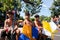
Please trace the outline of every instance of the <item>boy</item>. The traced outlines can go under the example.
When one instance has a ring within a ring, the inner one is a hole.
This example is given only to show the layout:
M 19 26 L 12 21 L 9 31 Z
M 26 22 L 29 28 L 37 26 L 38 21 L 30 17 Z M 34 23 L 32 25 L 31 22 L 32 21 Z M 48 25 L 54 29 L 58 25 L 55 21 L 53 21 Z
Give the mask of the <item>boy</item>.
M 41 38 L 42 33 L 42 29 L 43 29 L 41 21 L 39 19 L 39 15 L 35 15 L 35 19 L 34 23 L 38 30 L 39 34 L 39 36 L 37 40 L 40 40 Z
M 15 30 L 17 29 L 17 24 L 18 23 L 14 22 L 14 29 L 12 28 L 13 20 L 14 13 L 11 12 L 13 11 L 9 11 L 7 12 L 8 16 L 7 14 L 8 18 L 8 19 L 5 20 L 4 25 L 4 31 L 2 31 L 1 38 L 2 36 L 3 40 L 5 40 L 6 35 L 8 39 L 11 40 L 11 32 L 16 31 L 17 34 L 19 32 Z M 17 36 L 16 39 L 18 39 Z
M 25 19 L 23 25 L 23 29 L 22 33 L 27 36 L 30 40 L 34 40 L 36 39 L 32 37 L 32 27 L 33 25 L 30 19 L 30 15 L 27 11 L 27 13 L 25 13 Z
M 41 33 L 42 29 L 43 28 L 40 20 L 39 19 L 39 15 L 35 15 L 35 19 L 34 23 L 35 25 L 38 29 L 39 33 Z
M 5 20 L 4 25 L 4 31 L 2 31 L 2 35 L 1 35 L 4 40 L 6 39 L 4 39 L 6 35 L 8 38 L 9 39 L 11 39 L 10 35 L 11 36 L 12 25 L 13 17 L 14 14 L 10 11 L 9 11 L 6 13 L 10 16 L 7 17 L 9 18 Z

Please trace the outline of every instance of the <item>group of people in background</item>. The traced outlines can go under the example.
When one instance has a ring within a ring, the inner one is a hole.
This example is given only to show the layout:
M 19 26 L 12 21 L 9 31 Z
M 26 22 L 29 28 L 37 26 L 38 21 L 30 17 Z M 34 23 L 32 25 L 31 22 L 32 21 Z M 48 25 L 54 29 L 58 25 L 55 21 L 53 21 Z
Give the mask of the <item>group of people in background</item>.
M 60 15 L 52 17 L 51 18 L 55 24 L 59 27 L 60 27 Z
M 25 20 L 19 23 L 19 22 L 16 21 L 14 22 L 14 29 L 12 28 L 12 25 L 13 25 L 13 18 L 14 18 L 14 14 L 10 11 L 7 12 L 7 16 L 9 17 L 5 20 L 5 22 L 4 22 L 4 30 L 2 31 L 1 36 L 2 37 L 2 40 L 5 40 L 6 35 L 9 40 L 15 39 L 14 40 L 47 40 L 43 38 L 47 38 L 47 36 L 45 34 L 44 37 L 43 37 L 43 34 L 42 33 L 43 26 L 42 26 L 43 24 L 41 23 L 41 21 L 39 20 L 39 15 L 35 15 L 34 17 L 35 17 L 35 19 L 34 22 L 33 22 L 30 20 L 30 15 L 29 12 L 27 12 L 25 13 Z M 54 17 L 51 18 L 54 21 L 54 23 L 56 23 L 57 26 L 60 27 L 60 14 L 59 17 L 54 16 Z M 23 32 L 21 33 L 19 29 L 19 26 L 18 26 L 20 24 L 20 26 L 22 27 L 22 30 L 21 31 Z M 24 37 L 22 39 L 21 36 L 23 33 Z M 24 39 L 24 37 L 27 37 L 28 39 Z M 35 33 L 33 28 L 35 28 Z M 34 33 L 36 34 L 34 35 Z M 13 35 L 11 36 L 11 35 Z M 12 36 L 14 36 L 12 37 Z M 32 30 L 33 30 L 33 31 Z M 33 33 L 34 32 L 34 33 Z

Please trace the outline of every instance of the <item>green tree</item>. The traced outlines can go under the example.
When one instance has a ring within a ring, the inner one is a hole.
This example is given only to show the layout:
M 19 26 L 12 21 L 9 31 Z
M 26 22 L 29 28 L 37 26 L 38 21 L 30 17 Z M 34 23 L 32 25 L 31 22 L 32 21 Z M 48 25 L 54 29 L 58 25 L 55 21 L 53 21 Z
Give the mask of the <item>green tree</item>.
M 30 20 L 34 22 L 34 18 L 30 18 Z
M 6 12 L 8 10 L 13 10 L 16 6 L 16 10 L 20 10 L 20 12 L 22 7 L 23 7 L 21 3 L 23 1 L 24 1 L 26 5 L 25 8 L 26 6 L 25 10 L 25 11 L 28 10 L 31 14 L 32 15 L 37 13 L 41 11 L 40 10 L 42 6 L 39 4 L 42 4 L 42 0 L 4 0 L 0 0 L 0 9 L 2 12 Z
M 32 14 L 30 15 L 33 15 L 39 12 L 40 12 L 40 10 L 42 6 L 43 5 L 39 5 L 42 4 L 42 0 L 24 0 L 25 4 L 26 4 L 24 12 L 28 11 L 28 12 Z
M 14 10 L 16 7 L 16 11 L 20 11 L 21 10 L 20 7 L 21 9 L 21 4 L 20 0 L 0 0 L 0 12 L 1 10 L 3 14 L 7 14 L 6 13 L 6 11 L 9 10 Z M 18 13 L 17 16 L 19 16 Z M 7 15 L 5 15 L 5 16 L 6 16 Z
M 6 16 L 6 11 L 8 10 L 12 10 L 16 8 L 17 13 L 20 11 L 22 11 L 22 7 L 25 7 L 21 5 L 24 5 L 20 3 L 23 1 L 24 1 L 26 5 L 24 10 L 25 12 L 28 11 L 32 14 L 30 15 L 33 15 L 39 12 L 40 12 L 40 10 L 42 6 L 39 4 L 42 4 L 42 0 L 0 0 L 0 8 L 1 14 L 5 14 L 3 15 Z M 20 17 L 20 14 L 16 14 L 17 16 L 15 17 Z M 2 20 L 2 16 L 0 19 Z M 4 18 L 5 18 L 5 17 L 4 17 Z
M 20 20 L 24 20 L 24 19 L 21 15 L 19 19 Z
M 21 4 L 20 0 L 0 0 L 0 21 L 4 23 L 4 21 L 6 17 L 6 11 L 9 10 L 13 10 L 16 6 L 17 9 L 15 10 L 20 10 L 21 6 Z M 16 15 L 16 18 L 18 16 L 19 18 L 19 15 Z
M 20 2 L 19 0 L 0 0 L 0 6 L 1 4 L 0 9 L 1 10 L 4 12 L 10 9 L 10 10 L 14 9 L 14 6 L 16 6 L 18 10 L 20 7 L 21 9 Z
M 43 20 L 50 21 L 51 19 L 51 18 L 43 15 L 41 17 L 40 15 L 40 20 L 43 21 Z
M 56 16 L 60 15 L 60 0 L 54 0 L 54 2 L 51 8 L 49 9 L 53 11 L 51 12 L 52 14 L 52 16 Z

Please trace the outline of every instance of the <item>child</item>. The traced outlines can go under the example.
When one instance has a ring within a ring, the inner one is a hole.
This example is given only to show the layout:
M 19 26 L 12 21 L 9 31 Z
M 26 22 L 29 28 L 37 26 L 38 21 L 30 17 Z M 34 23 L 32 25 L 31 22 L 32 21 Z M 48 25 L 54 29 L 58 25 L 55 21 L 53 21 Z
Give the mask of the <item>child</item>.
M 18 27 L 16 22 L 14 22 L 14 29 L 12 27 L 13 21 L 14 13 L 11 12 L 13 11 L 8 11 L 7 14 L 8 14 L 8 18 L 5 20 L 4 25 L 4 30 L 2 32 L 1 36 L 3 39 L 4 40 L 5 40 L 6 35 L 8 39 L 11 40 L 12 40 L 11 35 L 13 32 L 14 31 L 15 31 L 16 35 L 15 33 L 16 37 L 13 39 L 17 38 L 15 39 L 18 40 L 18 37 L 17 36 L 19 32 Z
M 4 31 L 2 31 L 1 37 L 4 38 L 5 38 L 5 36 L 7 36 L 9 40 L 11 40 L 11 36 L 10 38 L 11 34 L 12 28 L 13 16 L 14 14 L 10 11 L 7 12 L 8 16 L 8 19 L 5 20 L 4 25 Z M 4 39 L 4 40 L 5 40 L 6 39 Z
M 29 40 L 34 40 L 36 39 L 32 37 L 32 27 L 33 25 L 31 21 L 30 20 L 30 14 L 29 13 L 25 13 L 25 18 L 23 26 L 23 31 L 21 32 L 29 38 Z
M 35 15 L 35 19 L 34 23 L 38 30 L 39 34 L 39 36 L 37 40 L 39 40 L 41 37 L 42 33 L 42 29 L 43 29 L 41 21 L 39 19 L 39 15 Z
M 43 28 L 40 20 L 39 19 L 39 15 L 35 15 L 35 22 L 34 20 L 35 25 L 38 29 L 39 33 L 41 33 L 42 29 Z

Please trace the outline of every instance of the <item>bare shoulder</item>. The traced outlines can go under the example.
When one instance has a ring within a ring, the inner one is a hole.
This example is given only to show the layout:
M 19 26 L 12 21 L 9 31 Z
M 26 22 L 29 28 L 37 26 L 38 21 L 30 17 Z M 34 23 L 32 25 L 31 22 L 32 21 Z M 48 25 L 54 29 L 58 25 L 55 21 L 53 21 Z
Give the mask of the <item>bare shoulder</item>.
M 36 21 L 33 22 L 36 23 Z
M 7 19 L 4 21 L 7 22 L 9 20 Z
M 26 22 L 26 21 L 25 19 L 23 22 L 23 26 Z
M 25 23 L 27 21 L 25 20 L 22 22 Z

